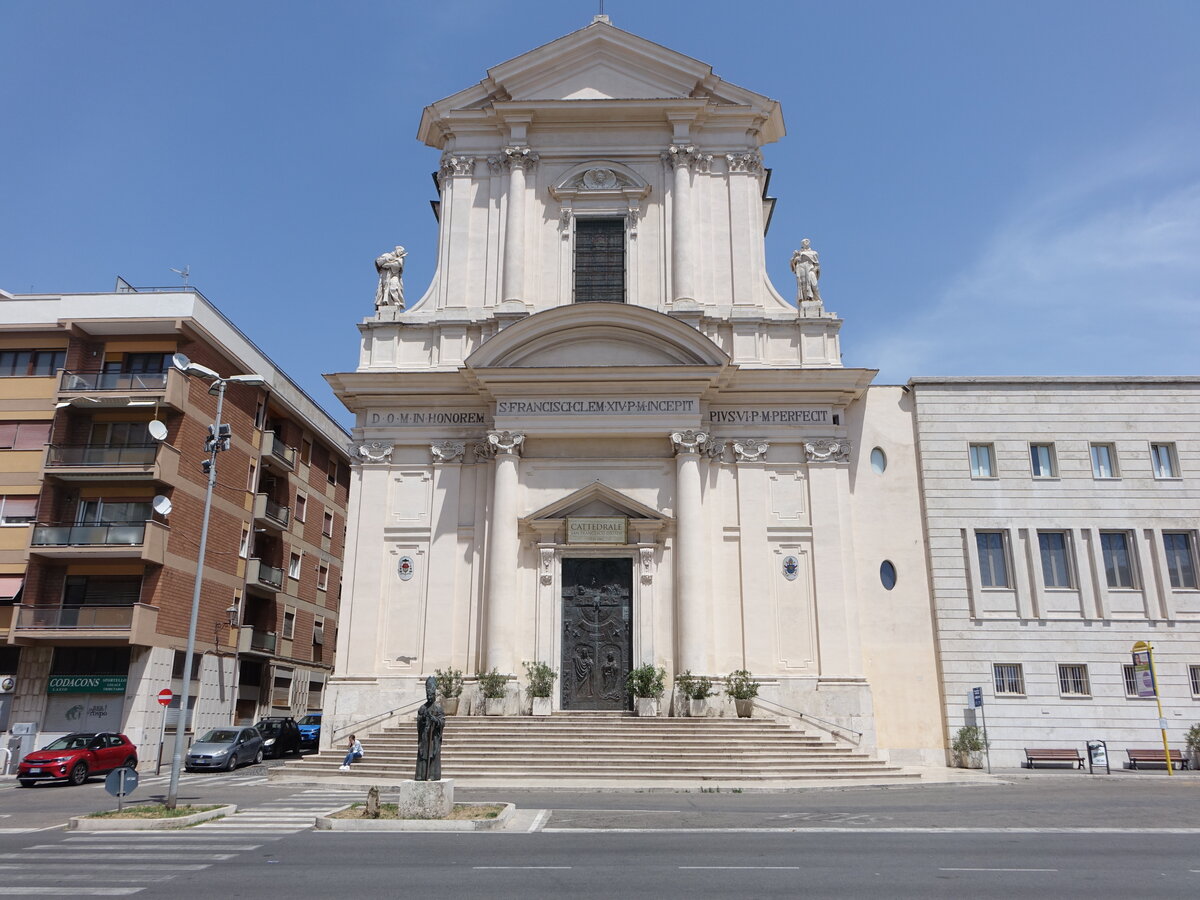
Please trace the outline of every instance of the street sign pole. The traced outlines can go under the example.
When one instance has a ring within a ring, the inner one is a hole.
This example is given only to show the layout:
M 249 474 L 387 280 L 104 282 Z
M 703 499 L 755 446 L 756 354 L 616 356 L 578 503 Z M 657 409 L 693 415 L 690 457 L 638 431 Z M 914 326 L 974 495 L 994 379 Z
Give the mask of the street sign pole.
M 984 752 L 987 765 L 987 773 L 991 774 L 989 742 L 987 736 L 986 719 L 986 715 L 981 686 L 973 689 L 973 701 L 975 705 L 980 711 L 983 733 Z
M 163 689 L 158 695 L 158 703 L 163 706 L 162 718 L 160 722 L 160 736 L 156 756 L 155 776 L 159 775 L 161 770 L 162 756 L 165 743 L 165 725 L 170 703 L 173 698 L 173 693 L 168 689 Z
M 1156 701 L 1160 731 L 1164 754 L 1164 758 L 1167 774 L 1173 776 L 1173 767 L 1170 755 L 1169 744 L 1166 729 L 1166 721 L 1163 715 L 1161 700 L 1161 694 L 1158 688 L 1152 645 L 1148 642 L 1140 641 L 1133 645 L 1136 666 L 1136 654 L 1145 652 Z

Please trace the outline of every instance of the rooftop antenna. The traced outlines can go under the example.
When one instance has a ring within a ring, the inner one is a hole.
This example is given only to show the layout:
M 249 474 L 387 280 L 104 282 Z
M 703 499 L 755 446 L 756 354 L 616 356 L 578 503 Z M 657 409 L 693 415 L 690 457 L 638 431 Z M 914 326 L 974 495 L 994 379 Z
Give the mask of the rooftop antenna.
M 185 286 L 187 286 L 190 272 L 190 266 L 186 265 L 183 269 L 177 269 L 172 267 L 171 270 L 180 276 Z
M 611 24 L 611 19 L 605 14 L 605 5 L 604 0 L 599 0 L 599 10 L 597 15 L 593 19 L 593 24 L 598 22 L 607 24 Z

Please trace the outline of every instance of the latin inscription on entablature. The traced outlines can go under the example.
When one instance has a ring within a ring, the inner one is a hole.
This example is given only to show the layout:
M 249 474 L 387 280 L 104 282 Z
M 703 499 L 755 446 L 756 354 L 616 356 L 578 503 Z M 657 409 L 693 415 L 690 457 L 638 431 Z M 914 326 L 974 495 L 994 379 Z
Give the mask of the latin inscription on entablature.
M 801 426 L 811 424 L 831 424 L 831 410 L 824 409 L 785 407 L 737 407 L 735 408 L 715 408 L 709 410 L 709 425 L 774 425 Z
M 480 426 L 486 424 L 485 413 L 478 411 L 451 410 L 428 408 L 429 409 L 378 411 L 368 412 L 365 423 L 369 426 L 429 426 L 433 425 L 450 426 L 458 425 L 467 426 Z
M 605 398 L 553 399 L 531 398 L 516 400 L 500 400 L 496 402 L 496 416 L 562 416 L 595 415 L 623 415 L 698 414 L 700 402 L 694 398 Z

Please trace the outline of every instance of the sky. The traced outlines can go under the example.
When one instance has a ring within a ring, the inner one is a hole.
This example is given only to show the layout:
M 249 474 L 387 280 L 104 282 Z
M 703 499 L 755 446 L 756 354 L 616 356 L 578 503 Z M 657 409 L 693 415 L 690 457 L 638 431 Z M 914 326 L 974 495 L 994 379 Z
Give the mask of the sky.
M 781 101 L 788 135 L 763 149 L 777 205 L 767 242 L 768 274 L 786 297 L 795 292 L 788 257 L 805 236 L 820 253 L 825 306 L 843 316 L 843 364 L 881 369 L 875 383 L 902 383 L 914 375 L 1198 375 L 1195 347 L 1200 331 L 1200 4 L 1191 0 L 1097 0 L 754 2 L 606 0 L 612 24 L 711 64 L 719 77 Z M 178 285 L 178 269 L 342 424 L 352 421 L 321 377 L 357 366 L 358 322 L 373 312 L 376 255 L 398 244 L 406 245 L 405 294 L 421 297 L 435 267 L 436 227 L 430 208 L 439 153 L 414 138 L 423 106 L 478 82 L 487 68 L 591 23 L 598 0 L 458 0 L 448 5 L 402 0 L 207 0 L 200 4 L 161 0 L 0 0 L 0 288 L 12 292 L 109 292 L 118 275 L 137 286 Z

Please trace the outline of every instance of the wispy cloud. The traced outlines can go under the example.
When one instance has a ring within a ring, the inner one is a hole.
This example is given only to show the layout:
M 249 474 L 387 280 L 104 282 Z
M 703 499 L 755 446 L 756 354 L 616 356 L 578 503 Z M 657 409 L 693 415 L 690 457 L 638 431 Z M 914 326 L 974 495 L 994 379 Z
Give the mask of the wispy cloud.
M 876 337 L 861 356 L 883 370 L 881 381 L 901 381 L 913 374 L 1192 374 L 1199 371 L 1197 341 L 1200 336 L 1200 173 L 1191 157 L 1166 140 L 1079 162 L 1068 172 L 1020 188 L 1010 214 L 994 230 L 971 263 L 951 277 L 927 309 L 888 334 Z

